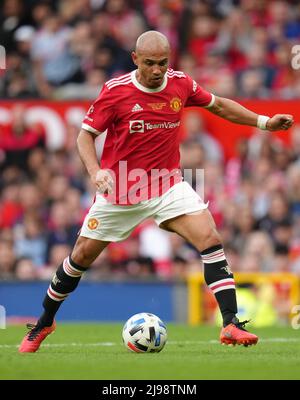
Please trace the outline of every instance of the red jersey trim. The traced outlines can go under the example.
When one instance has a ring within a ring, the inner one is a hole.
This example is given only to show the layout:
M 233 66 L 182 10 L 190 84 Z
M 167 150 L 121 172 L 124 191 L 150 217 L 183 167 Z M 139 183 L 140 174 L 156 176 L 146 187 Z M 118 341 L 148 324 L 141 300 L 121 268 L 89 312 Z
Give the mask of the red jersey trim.
M 130 77 L 130 73 L 126 73 L 128 74 L 121 75 L 121 76 L 117 78 L 113 78 L 107 81 L 106 84 L 107 85 L 109 85 L 119 81 L 121 81 L 129 77 Z
M 99 135 L 103 133 L 104 132 L 101 132 L 92 127 L 85 123 L 82 123 L 81 127 L 89 132 L 93 133 L 94 134 Z
M 131 77 L 127 77 L 129 78 L 125 78 L 121 80 L 113 82 L 109 84 L 106 83 L 107 88 L 110 90 L 114 87 L 122 85 L 126 85 L 130 83 L 131 83 Z
M 207 108 L 212 107 L 215 102 L 215 98 L 214 94 L 210 93 L 212 97 L 210 103 L 208 105 L 204 106 L 203 107 L 203 108 Z
M 139 83 L 136 77 L 136 71 L 138 70 L 135 70 L 131 72 L 131 80 L 135 87 L 142 91 L 142 92 L 149 93 L 155 93 L 160 92 L 165 89 L 167 85 L 168 79 L 167 72 L 164 76 L 164 80 L 161 86 L 157 88 L 154 89 L 148 88 L 144 86 Z
M 167 72 L 168 77 L 172 78 L 173 77 L 186 78 L 186 76 L 184 72 L 180 71 L 175 71 L 172 69 L 168 69 Z

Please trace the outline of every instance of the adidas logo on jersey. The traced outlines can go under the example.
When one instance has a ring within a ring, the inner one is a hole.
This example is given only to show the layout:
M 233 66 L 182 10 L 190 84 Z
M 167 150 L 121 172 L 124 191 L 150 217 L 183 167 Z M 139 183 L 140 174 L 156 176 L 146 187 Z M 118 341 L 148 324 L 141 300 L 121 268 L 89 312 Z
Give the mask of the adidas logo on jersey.
M 141 111 L 144 109 L 138 104 L 139 103 L 135 104 L 131 111 L 134 112 Z

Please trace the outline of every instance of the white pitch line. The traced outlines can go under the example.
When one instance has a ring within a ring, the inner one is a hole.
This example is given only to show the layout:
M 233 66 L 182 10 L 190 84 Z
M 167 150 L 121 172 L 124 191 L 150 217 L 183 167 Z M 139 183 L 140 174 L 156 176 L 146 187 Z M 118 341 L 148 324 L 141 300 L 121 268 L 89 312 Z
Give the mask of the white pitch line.
M 40 346 L 45 347 L 71 347 L 69 346 L 78 347 L 87 347 L 92 346 L 90 347 L 99 346 L 114 346 L 119 344 L 121 345 L 122 343 L 105 342 L 93 343 L 74 343 L 70 342 L 72 343 L 65 343 L 57 344 L 53 343 L 49 344 L 43 344 Z M 0 344 L 0 348 L 12 348 L 19 347 L 19 343 L 18 345 L 14 345 Z
M 53 343 L 47 344 L 42 344 L 41 347 L 71 347 L 69 346 L 78 347 L 98 347 L 103 346 L 108 347 L 122 345 L 122 342 L 116 343 L 118 342 L 107 342 L 85 343 L 78 343 L 73 342 L 69 343 L 63 343 L 57 344 Z M 217 344 L 221 343 L 217 340 L 210 340 L 206 341 L 168 341 L 167 344 L 170 345 L 198 345 Z M 259 342 L 265 342 L 263 343 L 274 342 L 272 343 L 300 342 L 300 338 L 282 338 L 270 338 L 260 339 Z M 0 348 L 14 348 L 19 347 L 19 344 L 0 344 Z

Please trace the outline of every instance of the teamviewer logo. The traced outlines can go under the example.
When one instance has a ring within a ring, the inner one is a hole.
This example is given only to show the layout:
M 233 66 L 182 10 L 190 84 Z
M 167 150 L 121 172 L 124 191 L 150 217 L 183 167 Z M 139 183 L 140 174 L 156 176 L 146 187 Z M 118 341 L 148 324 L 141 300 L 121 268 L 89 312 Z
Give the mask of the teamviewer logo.
M 129 133 L 144 133 L 144 121 L 142 120 L 132 120 L 134 121 L 129 121 Z
M 5 70 L 6 68 L 6 52 L 4 47 L 0 45 L 0 70 Z

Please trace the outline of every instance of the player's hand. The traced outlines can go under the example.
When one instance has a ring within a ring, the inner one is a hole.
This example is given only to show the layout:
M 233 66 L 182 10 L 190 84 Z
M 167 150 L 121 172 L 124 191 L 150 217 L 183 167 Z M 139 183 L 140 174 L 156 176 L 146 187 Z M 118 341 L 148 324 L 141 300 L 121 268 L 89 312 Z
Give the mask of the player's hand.
M 103 169 L 98 170 L 95 175 L 96 176 L 92 176 L 92 180 L 93 182 L 96 186 L 99 192 L 106 194 L 108 193 L 109 194 L 113 193 L 114 182 L 110 174 L 107 170 Z
M 266 125 L 266 129 L 270 131 L 286 130 L 288 129 L 293 125 L 294 121 L 293 116 L 288 114 L 275 114 L 273 117 L 268 120 Z

